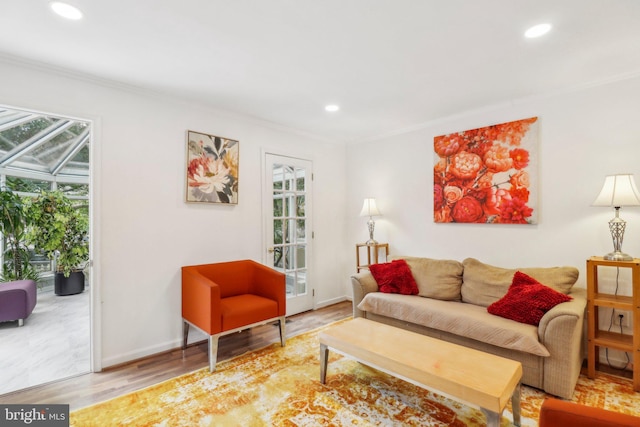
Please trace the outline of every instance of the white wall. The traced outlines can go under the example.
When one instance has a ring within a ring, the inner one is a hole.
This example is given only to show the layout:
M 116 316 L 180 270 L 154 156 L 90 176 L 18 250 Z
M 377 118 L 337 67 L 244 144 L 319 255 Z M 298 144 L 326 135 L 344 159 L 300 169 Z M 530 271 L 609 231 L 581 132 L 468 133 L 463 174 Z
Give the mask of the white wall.
M 357 217 L 364 196 L 374 196 L 383 215 L 376 220 L 376 240 L 389 242 L 392 254 L 421 255 L 439 258 L 461 259 L 475 257 L 485 262 L 507 267 L 530 266 L 575 265 L 583 273 L 578 281 L 584 285 L 585 259 L 593 255 L 603 255 L 613 250 L 607 222 L 615 215 L 613 209 L 589 206 L 599 193 L 606 174 L 633 172 L 640 186 L 640 102 L 640 77 L 604 85 L 546 97 L 534 98 L 463 115 L 427 125 L 420 129 L 374 141 L 350 145 L 347 151 L 349 190 L 349 241 L 366 241 L 366 218 Z M 433 220 L 433 136 L 525 118 L 539 116 L 539 216 L 537 225 L 436 224 Z M 633 255 L 640 257 L 640 208 L 622 208 L 621 215 L 628 223 L 623 249 Z
M 376 219 L 376 241 L 389 242 L 391 254 L 462 260 L 467 257 L 473 257 L 487 263 L 504 267 L 573 265 L 581 271 L 577 286 L 586 287 L 585 266 L 587 257 L 596 255 L 601 256 L 613 250 L 607 222 L 615 215 L 613 209 L 590 206 L 598 194 L 607 174 L 635 173 L 636 183 L 640 185 L 640 77 L 550 96 L 527 99 L 466 114 L 429 124 L 410 132 L 349 146 L 347 152 L 349 189 L 348 194 L 348 220 L 349 242 L 365 241 L 367 237 L 366 219 L 358 216 L 364 197 L 375 197 L 383 216 Z M 433 222 L 433 137 L 445 134 L 525 118 L 539 116 L 539 213 L 537 225 L 437 224 Z M 640 208 L 622 208 L 621 217 L 628 221 L 623 250 L 635 257 L 640 257 Z M 630 285 L 628 279 L 621 284 L 620 293 L 630 293 Z
M 92 119 L 95 123 L 93 190 L 97 222 L 93 231 L 96 280 L 101 292 L 102 365 L 107 366 L 178 346 L 180 337 L 180 265 L 245 258 L 261 260 L 261 149 L 270 149 L 314 160 L 314 267 L 316 280 L 316 307 L 338 301 L 351 294 L 348 277 L 355 271 L 354 243 L 367 240 L 366 218 L 358 217 L 363 197 L 375 197 L 384 216 L 376 220 L 376 239 L 390 243 L 391 253 L 457 259 L 473 257 L 503 267 L 573 265 L 581 270 L 578 286 L 585 286 L 585 258 L 609 252 L 612 248 L 607 222 L 613 215 L 612 209 L 589 207 L 599 191 L 606 174 L 630 172 L 639 180 L 640 128 L 640 77 L 551 96 L 521 100 L 431 123 L 410 132 L 346 147 L 322 141 L 180 101 L 5 60 L 0 62 L 0 104 Z M 533 116 L 540 117 L 539 160 L 540 169 L 538 225 L 433 224 L 432 180 L 434 136 Z M 199 205 L 184 203 L 185 132 L 187 128 L 240 140 L 240 201 L 237 206 Z M 622 215 L 629 223 L 623 250 L 640 257 L 640 208 L 623 208 Z
M 342 279 L 346 274 L 345 254 L 341 251 L 346 232 L 345 216 L 342 211 L 346 201 L 345 146 L 319 140 L 171 98 L 96 81 L 5 59 L 0 66 L 0 104 L 95 120 L 95 129 L 92 187 L 95 192 L 94 257 L 94 283 L 99 286 L 101 302 L 102 366 L 108 366 L 179 346 L 181 331 L 180 267 L 184 265 L 249 258 L 259 261 L 263 260 L 261 203 L 262 149 L 312 159 L 314 171 L 314 234 L 312 267 L 315 275 L 316 307 L 344 299 L 345 295 Z M 185 204 L 185 141 L 187 128 L 240 140 L 239 203 L 233 206 Z

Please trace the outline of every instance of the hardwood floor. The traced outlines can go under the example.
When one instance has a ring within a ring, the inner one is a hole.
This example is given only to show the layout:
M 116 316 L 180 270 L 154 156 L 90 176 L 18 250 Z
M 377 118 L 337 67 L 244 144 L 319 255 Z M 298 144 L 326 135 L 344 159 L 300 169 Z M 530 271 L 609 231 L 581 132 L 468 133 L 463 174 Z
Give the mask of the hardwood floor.
M 102 372 L 86 374 L 65 380 L 0 396 L 0 401 L 4 404 L 69 404 L 71 410 L 80 408 L 131 392 L 186 373 L 208 366 L 207 342 L 191 344 L 185 351 L 177 349 L 106 369 Z M 265 325 L 220 338 L 219 343 L 218 361 L 222 361 L 279 341 L 279 334 L 277 325 Z M 344 319 L 352 314 L 352 306 L 349 300 L 330 306 L 288 317 L 285 330 L 288 337 L 292 337 L 338 320 Z

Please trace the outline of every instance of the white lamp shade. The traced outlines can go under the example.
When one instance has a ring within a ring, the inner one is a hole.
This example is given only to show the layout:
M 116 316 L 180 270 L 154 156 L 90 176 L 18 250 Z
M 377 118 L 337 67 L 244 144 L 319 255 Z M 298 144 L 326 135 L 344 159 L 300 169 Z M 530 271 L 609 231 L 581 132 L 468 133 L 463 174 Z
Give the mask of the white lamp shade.
M 632 174 L 606 175 L 604 184 L 600 193 L 592 205 L 595 206 L 619 207 L 626 206 L 640 206 L 640 194 L 637 188 Z
M 376 201 L 375 198 L 365 198 L 364 201 L 360 216 L 377 216 L 381 215 L 376 205 Z

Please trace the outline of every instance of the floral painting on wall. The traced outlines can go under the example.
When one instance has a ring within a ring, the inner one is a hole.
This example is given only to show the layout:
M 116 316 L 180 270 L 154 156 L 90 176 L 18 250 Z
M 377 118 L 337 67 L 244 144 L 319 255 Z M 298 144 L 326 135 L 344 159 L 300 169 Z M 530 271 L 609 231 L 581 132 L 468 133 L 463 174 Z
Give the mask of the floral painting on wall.
M 238 204 L 239 141 L 192 131 L 187 131 L 187 179 L 186 202 L 195 202 Z
M 439 223 L 490 223 L 513 224 L 537 224 L 537 159 L 538 117 L 526 119 L 438 136 L 434 138 L 434 222 Z

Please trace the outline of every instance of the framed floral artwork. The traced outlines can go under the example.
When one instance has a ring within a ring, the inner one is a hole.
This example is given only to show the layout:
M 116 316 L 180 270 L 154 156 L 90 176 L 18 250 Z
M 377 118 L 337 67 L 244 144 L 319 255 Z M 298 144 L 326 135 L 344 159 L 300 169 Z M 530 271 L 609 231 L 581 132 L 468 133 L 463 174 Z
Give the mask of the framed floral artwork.
M 238 204 L 239 142 L 231 139 L 187 130 L 187 178 L 186 201 L 193 202 Z
M 531 118 L 438 136 L 434 138 L 434 222 L 439 223 L 537 224 L 537 159 L 538 117 Z

